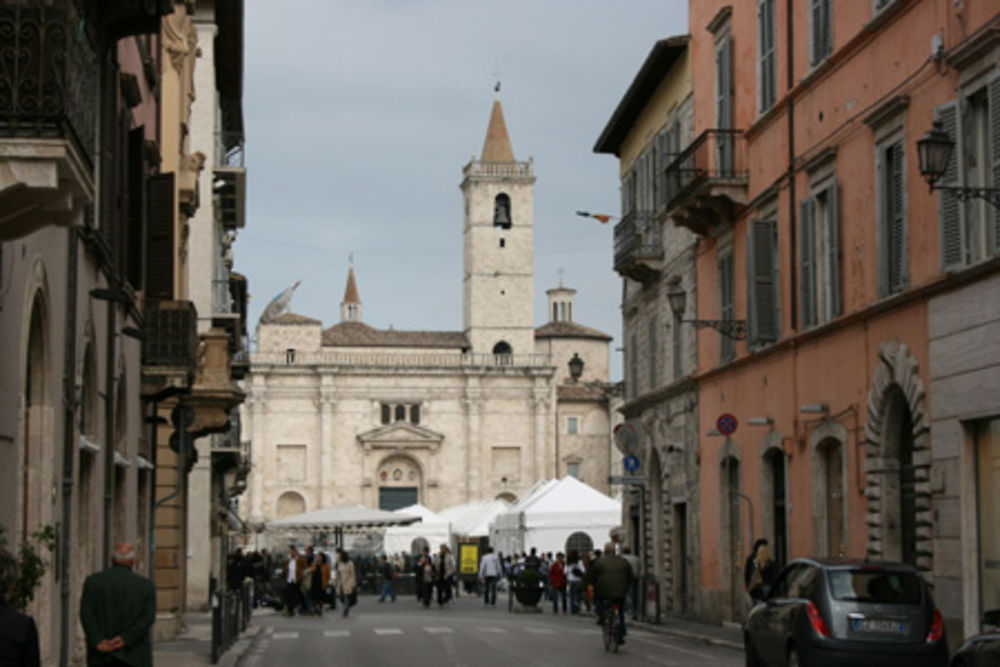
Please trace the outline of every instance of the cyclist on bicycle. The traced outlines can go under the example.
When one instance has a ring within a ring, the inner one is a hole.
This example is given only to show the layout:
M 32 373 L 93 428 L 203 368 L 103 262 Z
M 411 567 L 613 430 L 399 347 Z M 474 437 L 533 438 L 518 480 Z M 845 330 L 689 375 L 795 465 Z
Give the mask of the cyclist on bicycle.
M 614 606 L 618 605 L 618 635 L 617 640 L 619 644 L 623 644 L 626 632 L 625 623 L 625 599 L 631 584 L 632 573 L 631 566 L 627 560 L 616 554 L 615 544 L 609 541 L 605 546 L 602 555 L 594 563 L 588 575 L 595 592 L 595 607 L 601 624 L 604 620 L 604 614 Z

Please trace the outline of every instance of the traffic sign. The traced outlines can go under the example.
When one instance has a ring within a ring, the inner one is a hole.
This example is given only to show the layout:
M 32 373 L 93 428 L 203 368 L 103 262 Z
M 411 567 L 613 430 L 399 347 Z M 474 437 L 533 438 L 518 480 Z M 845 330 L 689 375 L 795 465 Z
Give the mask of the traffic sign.
M 737 431 L 738 421 L 736 417 L 730 413 L 724 413 L 719 416 L 716 422 L 716 429 L 723 435 L 730 435 Z
M 645 477 L 641 476 L 633 476 L 613 475 L 608 477 L 608 482 L 611 484 L 622 484 L 639 486 L 643 486 L 647 483 Z
M 635 427 L 627 421 L 617 425 L 613 430 L 613 435 L 615 443 L 620 452 L 625 455 L 634 455 L 638 450 L 638 436 Z
M 631 454 L 624 457 L 623 462 L 624 469 L 629 472 L 635 472 L 640 466 L 640 462 L 637 456 Z

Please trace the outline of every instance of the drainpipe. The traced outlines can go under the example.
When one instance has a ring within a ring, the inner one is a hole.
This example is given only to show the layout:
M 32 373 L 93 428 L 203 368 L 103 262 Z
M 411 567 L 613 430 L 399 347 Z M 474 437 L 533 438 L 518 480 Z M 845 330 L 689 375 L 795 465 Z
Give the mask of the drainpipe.
M 59 562 L 57 575 L 60 579 L 60 644 L 59 665 L 68 665 L 68 649 L 70 641 L 70 628 L 72 624 L 70 608 L 70 566 L 72 535 L 72 495 L 74 483 L 74 462 L 76 451 L 75 432 L 76 393 L 75 378 L 76 356 L 78 244 L 78 233 L 76 227 L 71 227 L 68 232 L 67 272 L 63 380 L 64 401 L 63 435 L 62 528 L 59 534 L 58 558 Z
M 790 317 L 790 326 L 793 331 L 798 330 L 797 299 L 797 285 L 796 262 L 797 253 L 796 216 L 796 190 L 794 161 L 795 157 L 794 140 L 794 102 L 791 92 L 794 86 L 794 55 L 792 46 L 794 21 L 793 17 L 794 5 L 793 0 L 786 0 L 786 104 L 787 142 L 788 146 L 787 157 L 787 175 L 789 186 L 789 234 L 790 250 L 789 255 Z
M 103 538 L 103 556 L 102 567 L 110 563 L 112 534 L 111 523 L 113 508 L 114 480 L 114 440 L 115 394 L 114 390 L 115 350 L 115 340 L 116 308 L 114 300 L 107 300 L 106 305 L 106 330 L 107 342 L 106 349 L 105 416 L 104 499 Z M 113 293 L 117 288 L 112 269 L 109 273 L 109 288 Z

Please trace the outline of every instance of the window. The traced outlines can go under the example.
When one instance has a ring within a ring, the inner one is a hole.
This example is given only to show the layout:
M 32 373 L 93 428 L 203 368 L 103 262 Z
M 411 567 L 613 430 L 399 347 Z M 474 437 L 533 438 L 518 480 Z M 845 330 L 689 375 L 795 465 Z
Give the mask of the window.
M 406 417 L 406 405 L 395 405 L 394 416 L 395 421 L 405 421 Z
M 658 343 L 657 336 L 657 321 L 655 316 L 649 318 L 648 327 L 648 332 L 649 390 L 654 390 L 657 386 L 658 381 L 657 374 L 657 365 L 658 361 L 657 354 Z
M 802 327 L 807 328 L 825 323 L 841 313 L 840 254 L 839 222 L 837 208 L 838 193 L 836 183 L 832 182 L 800 203 L 800 274 Z
M 575 478 L 579 479 L 579 472 L 580 462 L 567 462 L 567 475 Z
M 773 220 L 753 220 L 750 224 L 747 242 L 747 264 L 748 344 L 753 347 L 775 342 L 778 338 L 780 322 L 779 311 L 780 300 L 778 278 L 779 267 L 778 254 L 777 222 Z
M 720 255 L 718 262 L 719 295 L 720 307 L 720 320 L 732 320 L 734 313 L 733 295 L 734 295 L 733 255 L 731 247 Z M 735 351 L 733 339 L 720 334 L 720 363 L 727 363 L 733 359 Z
M 410 406 L 410 422 L 415 425 L 420 425 L 420 404 L 415 404 Z
M 962 105 L 956 100 L 936 109 L 935 116 L 942 124 L 943 129 L 955 140 L 956 146 L 940 184 L 987 188 L 1000 187 L 1000 86 L 1000 75 L 996 75 L 989 83 L 965 96 Z M 1000 210 L 981 199 L 973 198 L 963 202 L 949 192 L 941 191 L 938 198 L 942 270 L 955 270 L 983 260 L 1000 253 Z
M 906 285 L 907 268 L 904 145 L 901 137 L 892 142 L 878 147 L 877 152 L 878 192 L 879 199 L 878 214 L 878 284 L 879 296 L 883 297 L 903 291 Z
M 416 425 L 420 423 L 420 419 L 421 413 L 420 404 L 402 404 L 382 403 L 380 406 L 380 420 L 383 425 L 387 425 L 395 421 L 407 421 L 408 416 L 408 422 Z
M 732 110 L 733 106 L 732 95 L 733 78 L 732 73 L 732 41 L 728 32 L 716 39 L 715 50 L 716 78 L 715 83 L 716 105 L 716 129 L 727 130 L 732 128 Z M 718 134 L 717 145 L 717 168 L 720 173 L 731 173 L 733 164 L 732 137 L 727 133 L 723 132 Z
M 775 0 L 758 0 L 758 61 L 759 111 L 763 113 L 773 106 L 776 100 L 775 15 Z
M 291 348 L 286 349 L 286 364 L 291 364 L 295 363 L 296 353 L 295 349 Z
M 388 404 L 381 404 L 381 424 L 389 424 L 392 419 L 392 407 Z
M 824 60 L 832 51 L 833 46 L 832 25 L 832 0 L 811 0 L 811 63 L 814 67 Z
M 577 434 L 579 431 L 579 422 L 578 417 L 568 417 L 567 422 L 567 432 L 570 434 Z
M 501 193 L 496 196 L 494 206 L 494 227 L 505 229 L 510 229 L 512 225 L 511 212 L 511 205 L 510 198 L 506 193 Z
M 583 532 L 575 532 L 568 537 L 565 546 L 567 555 L 574 551 L 581 558 L 593 549 L 593 541 L 587 533 Z

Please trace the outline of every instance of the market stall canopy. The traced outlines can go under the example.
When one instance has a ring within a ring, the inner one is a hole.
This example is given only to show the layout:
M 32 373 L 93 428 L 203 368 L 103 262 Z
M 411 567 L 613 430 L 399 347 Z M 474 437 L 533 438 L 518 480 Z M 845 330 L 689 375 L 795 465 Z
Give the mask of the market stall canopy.
M 322 508 L 278 519 L 267 524 L 267 528 L 273 530 L 301 530 L 324 531 L 339 529 L 347 531 L 384 528 L 391 526 L 409 525 L 422 519 L 418 516 L 369 508 L 361 505 L 345 505 Z
M 419 503 L 393 511 L 394 514 L 420 517 L 420 522 L 386 528 L 383 549 L 388 554 L 420 552 L 415 547 L 415 540 L 422 538 L 426 544 L 432 551 L 437 549 L 440 544 L 450 544 L 451 534 L 451 525 L 449 521 Z
M 452 533 L 459 537 L 481 537 L 488 536 L 490 523 L 500 514 L 511 508 L 509 503 L 500 499 L 474 501 L 451 507 L 440 511 L 439 516 L 451 522 Z

